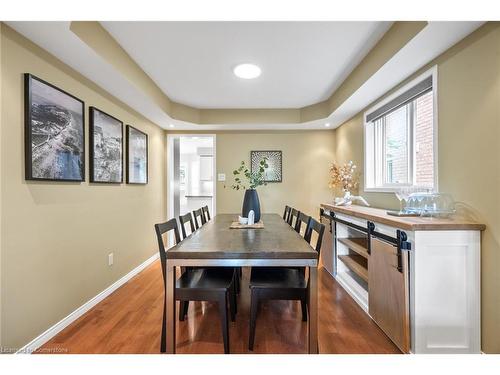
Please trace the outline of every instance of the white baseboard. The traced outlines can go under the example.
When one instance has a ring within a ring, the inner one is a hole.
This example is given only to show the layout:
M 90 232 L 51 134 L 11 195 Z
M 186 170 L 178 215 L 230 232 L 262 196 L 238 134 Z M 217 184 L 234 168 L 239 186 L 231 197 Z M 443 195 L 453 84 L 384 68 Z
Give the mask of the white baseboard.
M 157 253 L 151 257 L 107 288 L 81 306 L 51 327 L 27 344 L 18 350 L 15 354 L 30 354 L 52 338 L 92 308 L 102 301 L 112 293 L 143 270 L 157 259 L 159 258 L 159 254 Z

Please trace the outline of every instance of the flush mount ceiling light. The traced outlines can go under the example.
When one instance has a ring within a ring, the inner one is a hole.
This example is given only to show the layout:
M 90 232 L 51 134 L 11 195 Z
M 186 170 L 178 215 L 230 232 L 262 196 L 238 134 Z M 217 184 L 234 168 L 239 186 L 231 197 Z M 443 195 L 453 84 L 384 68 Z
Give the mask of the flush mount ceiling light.
M 170 129 L 171 128 L 174 128 L 174 124 L 169 124 Z
M 233 73 L 238 77 L 244 79 L 253 79 L 258 77 L 261 75 L 261 71 L 260 67 L 254 64 L 246 63 L 242 64 L 238 64 L 233 70 Z
M 325 123 L 325 127 L 329 127 L 332 125 L 329 123 Z

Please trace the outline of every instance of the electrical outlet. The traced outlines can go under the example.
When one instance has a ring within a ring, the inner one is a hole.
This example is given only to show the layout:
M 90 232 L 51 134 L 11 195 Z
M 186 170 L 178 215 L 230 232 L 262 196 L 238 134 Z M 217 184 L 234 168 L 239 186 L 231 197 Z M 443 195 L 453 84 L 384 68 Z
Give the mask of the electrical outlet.
M 114 253 L 109 253 L 108 256 L 108 266 L 112 266 L 114 262 Z

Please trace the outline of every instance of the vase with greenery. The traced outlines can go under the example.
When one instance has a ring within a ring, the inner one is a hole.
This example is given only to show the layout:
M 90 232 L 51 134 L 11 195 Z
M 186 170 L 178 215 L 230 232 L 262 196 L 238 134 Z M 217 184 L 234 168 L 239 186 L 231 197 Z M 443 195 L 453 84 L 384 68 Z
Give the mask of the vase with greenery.
M 254 211 L 255 222 L 259 221 L 261 216 L 259 199 L 256 188 L 260 186 L 264 186 L 268 184 L 265 180 L 265 171 L 268 167 L 267 158 L 264 157 L 259 163 L 259 168 L 255 171 L 251 171 L 243 160 L 239 167 L 233 171 L 234 181 L 231 187 L 235 190 L 245 189 L 245 194 L 242 209 L 242 215 L 240 216 L 247 218 L 250 210 Z

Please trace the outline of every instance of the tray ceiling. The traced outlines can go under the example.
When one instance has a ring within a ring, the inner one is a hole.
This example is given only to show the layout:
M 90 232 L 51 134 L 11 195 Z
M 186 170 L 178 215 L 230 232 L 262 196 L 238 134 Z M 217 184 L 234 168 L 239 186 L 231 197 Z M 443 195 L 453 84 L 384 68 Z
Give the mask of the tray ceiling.
M 124 49 L 172 100 L 197 108 L 297 108 L 307 106 L 327 99 L 372 48 L 388 29 L 393 22 L 337 22 L 100 22 L 103 26 Z M 235 65 L 247 62 L 256 64 L 262 68 L 262 75 L 254 80 L 244 80 L 236 77 L 232 72 Z

